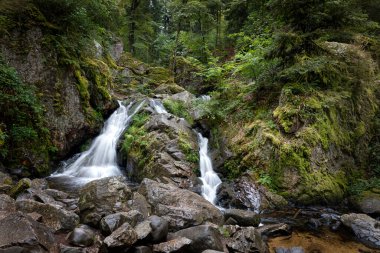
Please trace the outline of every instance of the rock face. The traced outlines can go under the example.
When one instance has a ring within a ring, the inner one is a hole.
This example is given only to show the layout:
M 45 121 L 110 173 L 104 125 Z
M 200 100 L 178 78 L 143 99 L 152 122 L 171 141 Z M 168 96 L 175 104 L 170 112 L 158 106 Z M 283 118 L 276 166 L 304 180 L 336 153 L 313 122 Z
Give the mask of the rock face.
M 21 211 L 25 213 L 39 213 L 42 217 L 43 223 L 54 231 L 65 230 L 70 230 L 74 228 L 79 222 L 79 216 L 72 212 L 70 212 L 59 206 L 52 204 L 44 204 L 36 201 L 30 200 L 21 200 L 16 202 L 17 210 Z
M 53 235 L 50 229 L 41 224 L 18 212 L 12 213 L 11 214 L 0 220 L 0 231 L 2 231 L 0 238 L 0 249 L 2 249 L 6 252 L 37 252 L 56 253 L 58 252 L 58 248 Z M 10 233 L 5 232 L 9 231 Z
M 183 237 L 179 237 L 172 240 L 158 244 L 153 246 L 153 251 L 156 252 L 168 253 L 175 252 L 190 252 L 189 249 L 188 249 L 192 242 L 190 239 Z
M 261 233 L 253 227 L 248 227 L 230 226 L 226 225 L 222 228 L 228 236 L 225 240 L 227 248 L 229 252 L 239 253 L 250 252 L 268 252 L 266 244 L 263 240 Z
M 184 120 L 169 114 L 159 114 L 153 113 L 143 127 L 144 131 L 147 132 L 144 140 L 137 140 L 135 145 L 130 148 L 127 153 L 128 161 L 128 173 L 135 179 L 140 181 L 144 178 L 159 178 L 164 181 L 174 183 L 183 188 L 187 188 L 191 187 L 196 183 L 197 179 L 194 172 L 197 165 L 196 160 L 189 161 L 189 155 L 198 156 L 197 149 L 197 138 L 190 125 Z M 149 143 L 148 145 L 137 145 L 145 141 Z
M 181 189 L 173 185 L 160 183 L 149 179 L 144 179 L 139 189 L 139 193 L 145 196 L 148 202 L 152 207 L 152 212 L 157 215 L 160 216 L 168 221 L 170 230 L 177 230 L 193 226 L 200 225 L 208 221 L 219 225 L 223 220 L 223 216 L 219 210 L 206 200 L 200 196 L 187 190 Z
M 380 249 L 380 222 L 372 218 L 365 214 L 358 214 L 353 213 L 349 214 L 345 214 L 341 216 L 341 220 L 344 225 L 352 229 L 352 230 L 358 238 L 361 241 L 365 244 L 376 249 Z
M 46 35 L 39 27 L 35 27 L 25 31 L 15 29 L 0 36 L 0 52 L 7 63 L 16 69 L 23 82 L 36 88 L 39 99 L 45 110 L 44 115 L 46 124 L 46 128 L 50 130 L 51 139 L 53 146 L 57 148 L 57 158 L 61 158 L 67 155 L 72 149 L 85 141 L 91 135 L 95 134 L 99 129 L 101 125 L 101 121 L 96 121 L 92 116 L 95 111 L 89 102 L 84 102 L 78 89 L 78 78 L 72 69 L 59 64 L 59 49 L 58 49 L 46 42 Z M 96 85 L 90 79 L 89 83 L 89 94 L 91 102 L 96 102 L 96 107 L 100 109 L 101 113 L 106 115 L 117 106 L 109 97 L 104 97 Z M 43 157 L 29 150 L 25 149 L 26 158 L 32 158 L 28 160 L 32 169 L 40 166 L 47 167 Z
M 86 224 L 97 226 L 102 217 L 117 212 L 128 211 L 127 202 L 131 197 L 132 195 L 131 191 L 127 184 L 122 181 L 125 180 L 121 177 L 111 177 L 93 181 L 87 184 L 81 189 L 80 194 L 79 205 L 81 220 Z
M 102 218 L 100 222 L 100 227 L 102 231 L 105 235 L 109 235 L 110 234 L 118 228 L 124 223 L 127 222 L 133 226 L 134 226 L 139 222 L 143 220 L 143 215 L 139 212 L 135 210 L 132 210 L 128 212 L 122 212 L 108 215 Z
M 223 251 L 222 237 L 219 231 L 215 228 L 209 225 L 202 225 L 198 226 L 192 227 L 185 229 L 176 232 L 169 237 L 174 238 L 187 238 L 191 240 L 191 242 L 186 252 L 193 253 L 197 253 L 209 249 L 220 251 Z
M 251 211 L 248 211 L 236 209 L 226 209 L 225 211 L 224 209 L 224 214 L 225 220 L 228 220 L 230 218 L 234 219 L 237 223 L 237 225 L 244 226 L 258 226 L 260 222 L 260 220 L 259 216 L 255 213 Z

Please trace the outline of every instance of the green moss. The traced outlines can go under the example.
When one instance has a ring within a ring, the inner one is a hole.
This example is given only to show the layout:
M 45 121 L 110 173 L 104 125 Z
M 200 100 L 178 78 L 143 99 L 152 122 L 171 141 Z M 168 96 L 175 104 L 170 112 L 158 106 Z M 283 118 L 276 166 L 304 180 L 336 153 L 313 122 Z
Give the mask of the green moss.
M 189 124 L 192 125 L 194 121 L 189 112 L 189 108 L 188 107 L 184 102 L 177 100 L 168 99 L 164 99 L 163 102 L 164 105 L 167 110 L 172 114 L 181 118 L 182 118 L 186 119 Z
M 82 74 L 80 70 L 75 70 L 75 72 L 74 73 L 77 80 L 77 88 L 79 93 L 82 100 L 82 102 L 85 107 L 89 107 L 89 103 L 90 95 L 88 88 L 89 90 L 89 83 L 86 77 L 83 75 Z
M 194 146 L 191 144 L 189 135 L 185 132 L 180 132 L 179 134 L 179 138 L 178 143 L 180 148 L 185 155 L 186 156 L 186 160 L 192 163 L 198 163 L 199 161 L 199 154 Z
M 17 198 L 16 197 L 27 189 L 30 188 L 31 184 L 31 180 L 27 178 L 22 178 L 24 179 L 19 180 L 17 184 L 10 190 L 9 195 L 13 197 L 13 198 Z

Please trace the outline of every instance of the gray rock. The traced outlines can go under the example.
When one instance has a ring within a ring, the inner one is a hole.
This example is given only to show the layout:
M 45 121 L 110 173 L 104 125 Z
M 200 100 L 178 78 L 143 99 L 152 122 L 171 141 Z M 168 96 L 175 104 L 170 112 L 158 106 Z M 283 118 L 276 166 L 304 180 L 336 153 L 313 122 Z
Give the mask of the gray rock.
M 105 238 L 104 243 L 110 248 L 117 248 L 124 247 L 122 248 L 127 249 L 129 248 L 138 240 L 138 236 L 134 229 L 127 223 L 125 223 L 122 225 L 109 236 Z
M 170 235 L 169 239 L 172 238 L 177 238 L 184 237 L 189 239 L 192 241 L 188 248 L 186 252 L 197 253 L 201 252 L 205 250 L 210 249 L 219 251 L 223 251 L 222 237 L 219 231 L 215 228 L 211 226 L 207 225 L 196 226 L 178 231 Z
M 380 214 L 380 193 L 371 191 L 367 191 L 363 192 L 357 196 L 350 198 L 350 201 L 353 205 L 357 209 L 361 212 L 368 214 Z
M 40 178 L 36 178 L 38 179 L 33 179 L 31 182 L 30 188 L 37 190 L 46 190 L 48 187 L 48 183 L 46 179 Z
M 151 208 L 147 201 L 145 197 L 137 192 L 134 192 L 133 195 L 132 200 L 128 201 L 130 202 L 129 205 L 132 210 L 136 210 L 140 212 L 143 216 L 145 218 L 149 217 L 151 214 Z
M 60 253 L 86 253 L 86 250 L 82 248 L 78 247 L 73 247 L 61 244 L 60 245 Z
M 206 250 L 201 253 L 224 253 L 224 251 L 220 251 L 210 250 Z
M 341 220 L 344 225 L 352 229 L 352 230 L 360 241 L 369 246 L 380 250 L 380 221 L 378 221 L 365 214 L 358 214 L 352 213 L 350 214 L 345 214 L 341 216 Z
M 280 248 L 275 248 L 275 253 L 303 253 L 305 252 L 303 248 L 301 247 L 296 247 L 288 248 L 278 247 Z
M 16 209 L 15 200 L 9 196 L 5 194 L 0 194 L 0 212 L 14 212 Z
M 260 217 L 255 213 L 251 211 L 246 210 L 232 209 L 226 209 L 225 211 L 224 209 L 224 214 L 225 220 L 228 220 L 228 218 L 233 218 L 237 223 L 237 225 L 244 226 L 258 226 L 260 222 Z
M 191 252 L 193 251 L 189 251 L 189 246 L 190 246 L 192 242 L 193 241 L 189 239 L 184 237 L 178 237 L 169 241 L 154 245 L 153 246 L 153 252 L 171 253 L 178 252 Z
M 79 222 L 79 217 L 75 213 L 68 211 L 64 209 L 60 206 L 49 204 L 45 204 L 31 200 L 22 200 L 16 202 L 16 209 L 25 213 L 32 213 L 34 212 L 42 215 L 44 224 L 49 227 L 55 231 L 64 230 L 70 230 L 74 229 Z
M 45 193 L 50 196 L 54 198 L 55 200 L 59 200 L 66 199 L 70 196 L 66 193 L 55 189 L 48 189 L 44 190 L 44 192 Z
M 94 232 L 91 228 L 86 225 L 80 225 L 80 226 L 76 228 L 69 234 L 68 239 L 69 243 L 75 246 L 86 247 L 93 245 L 95 237 L 95 233 Z
M 128 212 L 121 212 L 113 214 L 107 215 L 108 216 L 102 218 L 100 222 L 100 228 L 102 232 L 106 235 L 109 235 L 124 223 L 127 222 L 132 226 L 135 226 L 139 221 L 140 223 L 143 219 L 143 215 L 139 212 L 135 210 L 132 210 Z
M 291 227 L 288 225 L 284 223 L 279 223 L 277 224 L 272 224 L 266 225 L 256 228 L 257 233 L 261 235 L 261 237 L 269 237 L 271 238 L 281 236 L 290 235 L 291 233 Z
M 53 253 L 58 252 L 58 248 L 51 230 L 42 224 L 36 222 L 27 216 L 19 212 L 14 212 L 16 213 L 12 213 L 0 220 L 0 231 L 2 231 L 0 238 L 0 248 L 7 252 L 19 252 L 20 248 L 25 250 L 20 252 L 46 252 Z
M 134 228 L 137 234 L 138 238 L 138 240 L 143 240 L 147 238 L 151 233 L 152 231 L 151 222 L 148 220 L 146 220 L 140 223 Z
M 223 220 L 223 216 L 219 210 L 209 202 L 200 196 L 187 190 L 181 189 L 173 185 L 159 183 L 149 179 L 144 179 L 139 188 L 139 193 L 145 196 L 148 202 L 152 207 L 152 212 L 158 216 L 163 218 L 169 222 L 169 229 L 177 230 L 192 226 L 200 225 L 208 221 L 217 224 L 221 224 Z
M 228 226 L 224 225 L 223 229 L 228 238 L 225 238 L 226 245 L 229 251 L 238 253 L 253 252 L 268 252 L 267 246 L 262 237 L 260 232 L 259 232 L 253 227 Z
M 29 188 L 30 188 L 31 184 L 31 180 L 28 178 L 24 178 L 20 180 L 19 180 L 17 184 L 14 186 L 12 188 L 9 193 L 9 195 L 15 198 L 20 194 L 24 192 Z
M 147 219 L 150 221 L 150 225 L 152 229 L 151 236 L 152 236 L 151 240 L 155 243 L 161 242 L 161 241 L 165 240 L 168 234 L 169 222 L 164 219 L 155 215 L 151 216 Z
M 114 213 L 119 212 L 128 211 L 127 202 L 131 197 L 131 190 L 124 181 L 125 179 L 121 177 L 109 177 L 107 178 L 101 179 L 93 181 L 87 184 L 81 189 L 80 194 L 79 204 L 80 214 L 82 221 L 86 224 L 97 226 L 102 217 Z

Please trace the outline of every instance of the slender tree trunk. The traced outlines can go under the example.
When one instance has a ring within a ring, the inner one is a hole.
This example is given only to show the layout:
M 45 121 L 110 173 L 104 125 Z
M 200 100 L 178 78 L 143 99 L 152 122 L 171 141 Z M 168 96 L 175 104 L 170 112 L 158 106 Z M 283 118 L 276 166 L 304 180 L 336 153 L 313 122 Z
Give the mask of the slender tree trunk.
M 130 28 L 128 36 L 128 40 L 130 49 L 130 53 L 133 55 L 135 54 L 135 47 L 134 49 L 135 39 L 136 23 L 136 12 L 138 7 L 140 3 L 140 0 L 132 0 L 130 10 Z

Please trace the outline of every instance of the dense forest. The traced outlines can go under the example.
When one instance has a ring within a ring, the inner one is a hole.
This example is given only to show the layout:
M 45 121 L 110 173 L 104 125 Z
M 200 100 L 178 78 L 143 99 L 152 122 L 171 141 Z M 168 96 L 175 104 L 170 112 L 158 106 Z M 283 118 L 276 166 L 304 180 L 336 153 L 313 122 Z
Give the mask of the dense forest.
M 298 206 L 321 205 L 353 208 L 372 215 L 380 213 L 380 0 L 81 0 L 0 0 L 0 174 L 10 175 L 11 181 L 0 180 L 1 189 L 15 197 L 26 183 L 12 184 L 22 178 L 38 178 L 48 176 L 58 168 L 60 162 L 89 147 L 92 138 L 99 134 L 103 122 L 118 106 L 117 99 L 126 102 L 159 100 L 170 114 L 187 122 L 167 124 L 170 129 L 162 130 L 160 121 L 145 107 L 137 112 L 118 144 L 118 164 L 129 178 L 144 185 L 149 178 L 171 183 L 183 189 L 195 189 L 200 175 L 197 138 L 191 129 L 200 132 L 210 140 L 210 151 L 214 168 L 222 180 L 217 196 L 218 206 L 255 209 L 236 201 L 237 188 L 245 179 L 265 192 L 268 206 L 281 206 L 282 201 Z M 163 145 L 174 140 L 175 151 Z M 168 168 L 168 164 L 175 164 L 177 169 Z

